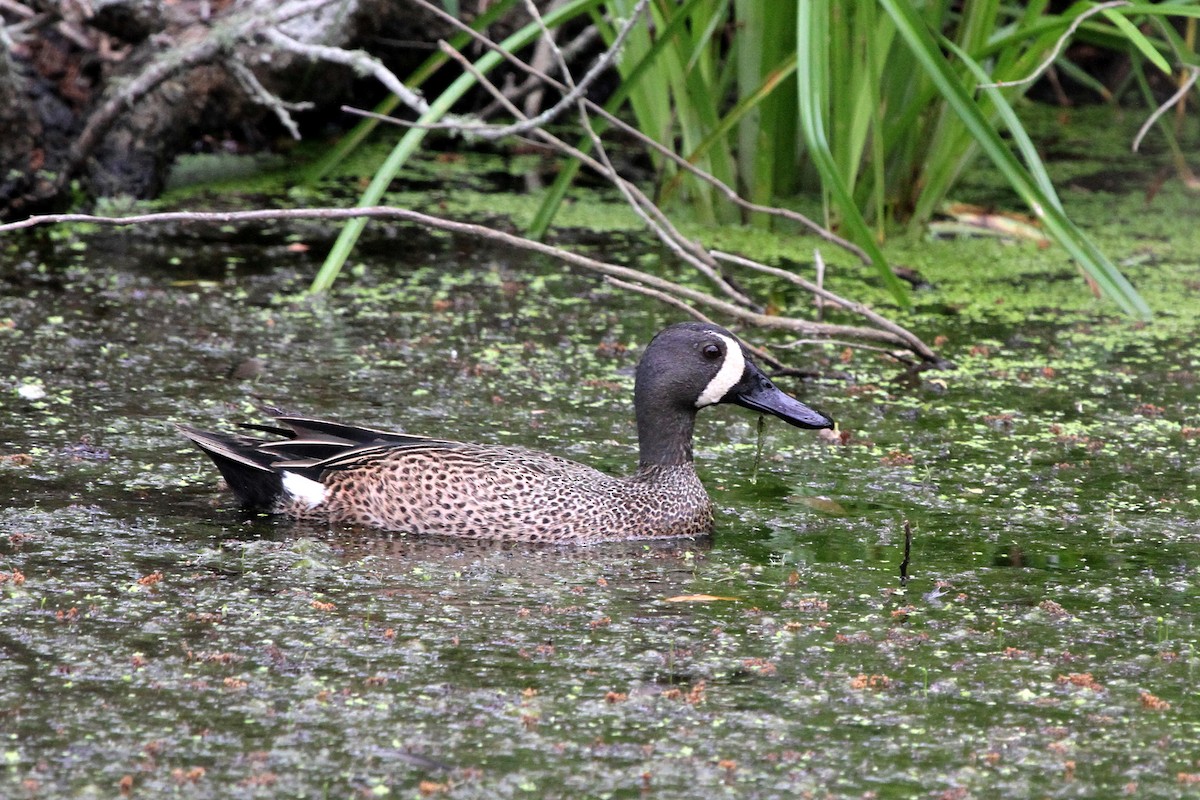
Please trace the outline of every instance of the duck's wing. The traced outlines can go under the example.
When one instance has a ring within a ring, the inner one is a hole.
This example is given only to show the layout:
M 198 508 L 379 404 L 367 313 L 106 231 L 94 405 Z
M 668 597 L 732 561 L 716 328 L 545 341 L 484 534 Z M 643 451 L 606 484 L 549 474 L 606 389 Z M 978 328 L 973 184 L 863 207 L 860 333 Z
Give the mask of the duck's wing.
M 287 416 L 274 418 L 276 422 L 282 424 L 284 428 L 262 427 L 273 432 L 278 432 L 289 438 L 310 441 L 335 442 L 351 446 L 373 445 L 383 443 L 397 443 L 401 444 L 413 442 L 440 441 L 430 437 L 416 436 L 400 432 L 350 425 L 328 420 L 313 418 Z
M 363 469 L 371 470 L 382 462 L 420 461 L 425 464 L 437 464 L 444 470 L 516 475 L 521 474 L 543 477 L 560 477 L 584 483 L 611 480 L 610 476 L 581 463 L 547 453 L 518 446 L 471 443 L 414 436 L 371 445 L 349 448 L 313 463 L 301 465 L 302 474 L 316 480 L 329 471 Z
M 246 435 L 207 431 L 186 425 L 177 425 L 178 430 L 211 458 L 243 505 L 256 508 L 270 508 L 283 492 L 282 472 L 292 472 L 318 482 L 327 469 L 344 469 L 374 460 L 379 454 L 394 448 L 415 447 L 453 448 L 462 445 L 448 441 L 306 417 L 275 417 L 276 425 L 242 424 L 240 428 L 279 437 L 271 440 Z
M 315 480 L 327 469 L 343 469 L 364 464 L 394 450 L 411 448 L 456 449 L 465 446 L 459 442 L 378 429 L 344 424 L 328 420 L 299 417 L 277 417 L 275 421 L 282 424 L 289 438 L 261 445 L 258 449 L 276 454 L 279 459 L 274 468 L 296 471 Z

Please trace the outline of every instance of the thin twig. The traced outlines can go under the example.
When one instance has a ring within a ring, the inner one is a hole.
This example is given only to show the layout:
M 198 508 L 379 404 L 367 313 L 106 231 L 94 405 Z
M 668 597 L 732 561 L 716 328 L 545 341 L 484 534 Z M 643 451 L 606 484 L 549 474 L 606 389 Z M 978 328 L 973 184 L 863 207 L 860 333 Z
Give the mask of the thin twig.
M 1091 7 L 1077 16 L 1056 43 L 1049 56 L 1036 67 L 1031 74 L 1021 79 L 1009 81 L 1003 81 L 987 84 L 980 84 L 978 88 L 1003 88 L 1017 86 L 1033 82 L 1054 63 L 1073 34 L 1087 18 L 1111 9 L 1131 5 L 1127 0 L 1115 0 L 1111 2 L 1105 2 Z
M 653 203 L 643 204 L 640 197 L 635 195 L 634 187 L 620 175 L 612 163 L 602 140 L 592 125 L 585 104 L 575 103 L 581 126 L 590 140 L 597 159 L 601 165 L 600 173 L 621 192 L 627 203 L 651 230 L 679 257 L 691 262 L 686 244 L 670 225 L 661 225 L 652 215 L 657 209 Z M 574 94 L 575 84 L 568 64 L 540 14 L 533 0 L 525 0 L 526 9 L 541 31 L 542 38 L 563 76 L 563 82 L 568 89 L 568 95 Z M 693 264 L 707 277 L 728 293 L 733 291 L 719 274 L 714 263 L 699 263 Z M 638 10 L 644 9 L 644 3 L 639 0 Z M 750 305 L 749 298 L 741 298 Z
M 1155 122 L 1167 111 L 1185 97 L 1200 76 L 1200 67 L 1188 66 L 1187 70 L 1189 74 L 1176 92 L 1166 101 L 1155 110 L 1139 129 L 1132 144 L 1132 151 L 1137 152 L 1143 139 Z
M 569 81 L 569 91 L 555 104 L 533 117 L 522 115 L 519 122 L 503 126 L 483 124 L 461 126 L 463 132 L 489 141 L 526 133 L 552 122 L 577 103 L 595 80 L 613 64 L 629 34 L 643 13 L 649 0 L 639 0 L 629 18 L 619 32 L 612 46 L 607 49 L 579 82 Z M 539 14 L 536 19 L 541 24 L 544 38 L 552 54 L 556 54 L 564 67 L 566 62 L 562 52 L 554 42 Z
M 845 340 L 819 338 L 808 339 L 800 338 L 784 344 L 775 345 L 780 349 L 793 349 L 802 346 L 816 345 L 820 346 L 843 347 L 876 352 L 906 364 L 912 364 L 911 360 L 904 357 L 892 349 Z
M 816 276 L 816 286 L 823 289 L 826 266 L 826 264 L 818 248 L 814 250 L 814 260 Z M 817 315 L 818 320 L 824 319 L 824 299 L 819 292 L 815 296 Z
M 589 112 L 598 116 L 623 133 L 632 137 L 693 176 L 713 186 L 728 200 L 748 212 L 765 214 L 789 220 L 801 225 L 817 236 L 852 253 L 864 264 L 871 264 L 872 260 L 862 248 L 830 231 L 802 214 L 790 210 L 753 203 L 740 197 L 734 189 L 681 156 L 643 133 L 590 100 L 583 98 Z M 412 0 L 418 5 L 461 31 L 483 46 L 495 52 L 515 67 L 543 81 L 551 87 L 563 92 L 568 91 L 562 83 L 526 63 L 428 0 Z M 422 127 L 431 129 L 453 128 L 457 126 L 433 123 Z
M 603 281 L 615 287 L 649 296 L 675 308 L 691 316 L 701 322 L 715 324 L 711 319 L 698 310 L 679 299 L 665 292 L 635 283 L 621 280 L 611 276 L 606 276 Z
M 656 300 L 681 311 L 690 317 L 710 325 L 716 324 L 697 308 L 693 308 L 683 301 L 664 292 L 617 278 L 606 276 L 604 282 L 618 288 L 652 297 Z M 766 351 L 747 342 L 739 335 L 738 340 L 756 356 L 758 360 L 775 369 L 785 369 L 784 363 Z
M 726 281 L 703 249 L 683 237 L 655 204 L 637 186 L 621 177 L 611 163 L 604 163 L 581 151 L 543 129 L 535 129 L 532 133 L 567 155 L 580 161 L 611 182 L 622 194 L 631 208 L 656 235 L 681 259 L 691 264 L 723 292 L 735 301 L 749 308 L 756 308 L 756 304 Z M 443 51 L 453 58 L 518 119 L 524 118 L 524 114 L 511 103 L 498 88 L 464 56 L 445 42 L 439 42 Z M 407 122 L 384 116 L 384 120 L 407 127 Z M 369 112 L 356 112 L 364 115 L 381 118 Z M 601 143 L 596 151 L 603 155 L 604 149 Z M 593 136 L 597 136 L 590 126 L 586 126 Z
M 634 283 L 621 280 L 607 275 L 604 279 L 606 283 L 621 289 L 645 295 L 678 309 L 701 322 L 714 325 L 717 324 L 700 311 L 668 293 Z M 739 336 L 739 341 L 748 349 L 762 362 L 767 364 L 774 369 L 785 369 L 785 365 L 780 361 L 761 348 L 748 343 Z
M 564 57 L 571 61 L 580 53 L 591 48 L 600 35 L 595 25 L 591 25 L 577 35 L 569 42 L 561 47 Z M 505 90 L 505 98 L 514 103 L 523 99 L 533 99 L 536 92 L 539 96 L 545 89 L 544 82 L 535 75 L 529 73 L 519 85 Z M 476 113 L 480 119 L 490 119 L 502 105 L 497 99 Z M 535 52 L 530 66 L 537 69 L 539 55 Z M 524 110 L 527 115 L 533 112 L 527 104 Z M 538 106 L 541 102 L 534 102 L 534 108 Z
M 931 361 L 938 361 L 937 355 L 917 337 L 902 327 L 892 322 L 863 304 L 848 300 L 794 273 L 759 263 L 745 257 L 712 250 L 712 255 L 717 259 L 780 278 L 796 284 L 813 294 L 840 305 L 847 310 L 857 314 L 903 341 L 906 348 L 914 351 L 924 359 Z
M 302 138 L 297 124 L 289 112 L 294 111 L 306 110 L 313 107 L 312 102 L 291 103 L 283 100 L 269 91 L 246 65 L 236 60 L 229 60 L 226 66 L 253 100 L 271 110 L 279 121 L 289 132 L 293 139 L 298 141 Z
M 399 79 L 378 60 L 364 51 L 350 51 L 335 47 L 302 42 L 284 33 L 277 28 L 273 27 L 262 31 L 261 35 L 280 49 L 296 53 L 312 60 L 341 64 L 350 67 L 360 74 L 371 75 L 412 110 L 419 114 L 425 114 L 429 109 L 428 104 L 423 97 L 403 84 Z
M 682 235 L 656 205 L 630 182 L 622 178 L 609 158 L 606 147 L 592 125 L 586 107 L 581 103 L 578 108 L 581 124 L 593 143 L 593 147 L 604 167 L 603 173 L 621 192 L 627 202 L 659 238 L 674 254 L 693 266 L 726 293 L 751 308 L 756 305 L 741 292 L 734 288 L 720 273 L 719 267 L 705 249 Z
M 886 349 L 868 345 L 862 345 L 851 341 L 823 338 L 806 339 L 802 338 L 785 343 L 776 345 L 779 349 L 793 349 L 802 346 L 808 346 L 812 345 L 825 346 L 856 347 L 876 351 L 888 355 L 892 355 L 892 351 Z

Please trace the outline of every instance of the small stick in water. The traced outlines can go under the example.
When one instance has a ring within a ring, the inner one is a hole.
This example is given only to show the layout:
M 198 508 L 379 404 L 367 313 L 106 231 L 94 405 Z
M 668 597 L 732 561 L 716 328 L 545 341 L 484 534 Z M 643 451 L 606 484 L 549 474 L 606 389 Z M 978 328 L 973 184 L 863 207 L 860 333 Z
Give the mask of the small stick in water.
M 904 536 L 904 550 L 903 559 L 900 565 L 900 580 L 901 586 L 906 586 L 908 579 L 908 568 L 910 561 L 912 538 L 912 531 L 910 521 L 905 519 L 903 524 Z
M 756 449 L 752 472 L 750 480 L 751 484 L 757 484 L 758 474 L 762 456 L 764 442 L 763 437 L 765 429 L 765 415 L 760 414 L 758 418 L 757 427 L 757 440 Z

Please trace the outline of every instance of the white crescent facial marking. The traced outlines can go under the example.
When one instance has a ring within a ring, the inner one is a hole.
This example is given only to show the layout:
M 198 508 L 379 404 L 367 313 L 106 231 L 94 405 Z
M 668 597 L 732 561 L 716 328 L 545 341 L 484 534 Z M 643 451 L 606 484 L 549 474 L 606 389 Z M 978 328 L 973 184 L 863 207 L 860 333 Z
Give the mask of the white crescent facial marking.
M 714 332 L 714 334 L 726 342 L 726 353 L 720 369 L 696 400 L 695 407 L 700 408 L 717 403 L 725 396 L 732 387 L 740 381 L 745 369 L 745 361 L 740 344 L 728 336 Z
M 326 488 L 322 483 L 314 481 L 296 473 L 284 470 L 281 474 L 284 491 L 291 497 L 306 504 L 309 509 L 315 508 L 325 500 Z

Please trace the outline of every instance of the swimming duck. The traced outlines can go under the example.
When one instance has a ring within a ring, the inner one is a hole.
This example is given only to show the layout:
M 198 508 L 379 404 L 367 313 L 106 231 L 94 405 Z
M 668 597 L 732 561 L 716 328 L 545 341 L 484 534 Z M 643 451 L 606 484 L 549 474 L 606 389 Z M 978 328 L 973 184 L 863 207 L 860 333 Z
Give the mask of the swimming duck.
M 496 540 L 575 543 L 698 536 L 712 530 L 712 505 L 694 469 L 692 443 L 695 418 L 700 408 L 727 402 L 775 416 L 799 428 L 832 428 L 832 420 L 776 388 L 730 331 L 708 323 L 685 322 L 661 330 L 647 346 L 636 370 L 634 399 L 639 445 L 639 467 L 631 477 L 612 477 L 580 463 L 521 447 L 464 443 L 300 417 L 276 416 L 274 426 L 242 425 L 280 438 L 265 440 L 246 435 L 208 432 L 181 425 L 178 429 L 213 460 L 243 505 L 300 518 L 366 526 L 391 531 Z

